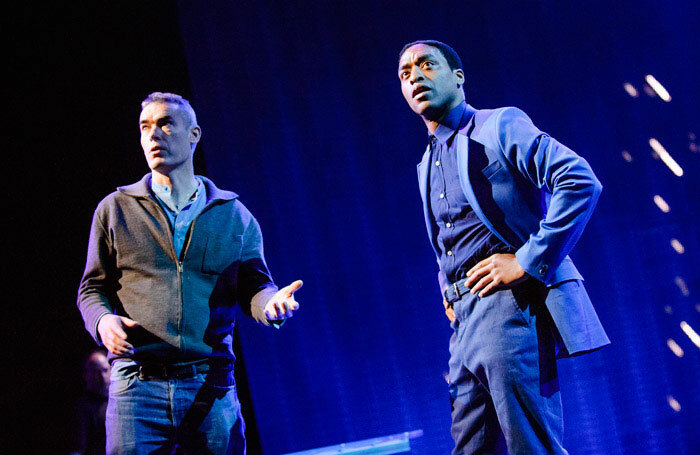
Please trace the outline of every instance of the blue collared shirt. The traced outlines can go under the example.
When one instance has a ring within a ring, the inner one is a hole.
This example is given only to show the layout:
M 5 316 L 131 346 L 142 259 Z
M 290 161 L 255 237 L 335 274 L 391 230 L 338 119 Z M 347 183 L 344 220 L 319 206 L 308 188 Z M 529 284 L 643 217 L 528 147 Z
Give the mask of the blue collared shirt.
M 206 190 L 201 180 L 196 178 L 198 184 L 195 192 L 185 205 L 184 207 L 178 207 L 173 199 L 171 189 L 169 186 L 157 184 L 151 179 L 151 188 L 157 200 L 167 215 L 173 237 L 174 246 L 177 257 L 180 258 L 189 227 L 195 218 L 199 215 L 206 205 Z
M 440 268 L 449 282 L 453 283 L 465 277 L 468 270 L 479 261 L 497 252 L 514 252 L 511 248 L 498 239 L 477 216 L 468 202 L 460 185 L 456 152 L 453 141 L 455 134 L 469 123 L 473 114 L 467 108 L 466 103 L 462 102 L 449 113 L 442 121 L 430 138 L 431 142 L 429 173 L 429 192 L 431 212 L 439 228 L 437 240 L 440 252 Z

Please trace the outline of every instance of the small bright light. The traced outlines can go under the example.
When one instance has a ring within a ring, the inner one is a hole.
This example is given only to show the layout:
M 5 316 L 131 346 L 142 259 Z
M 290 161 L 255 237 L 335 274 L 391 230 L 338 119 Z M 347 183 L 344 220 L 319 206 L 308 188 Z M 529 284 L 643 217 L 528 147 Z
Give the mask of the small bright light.
M 652 75 L 646 75 L 645 79 L 647 83 L 662 100 L 666 102 L 671 102 L 671 97 L 668 91 L 664 88 L 662 84 L 655 79 Z
M 655 195 L 653 198 L 654 202 L 657 206 L 662 212 L 667 213 L 671 210 L 669 206 L 663 198 L 659 195 Z
M 685 251 L 684 247 L 680 241 L 674 238 L 670 242 L 673 249 L 679 254 L 683 254 Z
M 674 411 L 679 412 L 680 412 L 681 408 L 681 406 L 679 402 L 674 398 L 670 395 L 669 396 L 668 394 L 667 399 L 669 405 Z
M 675 161 L 661 144 L 654 138 L 649 138 L 649 144 L 659 157 L 669 168 L 675 175 L 679 177 L 683 175 L 683 171 L 679 164 Z
M 673 313 L 673 310 L 671 306 L 670 305 L 666 305 L 664 308 L 664 311 L 669 315 Z
M 684 332 L 697 347 L 700 348 L 700 334 L 699 336 L 690 325 L 684 321 L 681 321 L 680 326 L 681 328 Z
M 630 162 L 634 159 L 633 158 L 630 153 L 625 150 L 624 150 L 620 153 L 622 153 L 622 156 L 625 161 Z
M 669 338 L 667 341 L 667 345 L 670 349 L 677 357 L 682 358 L 684 354 L 683 350 L 674 340 Z
M 682 294 L 687 297 L 690 293 L 686 283 L 682 277 L 678 276 L 675 279 L 675 283 L 679 288 Z
M 626 82 L 623 86 L 625 90 L 631 97 L 636 98 L 640 95 L 639 94 L 636 88 L 630 83 Z

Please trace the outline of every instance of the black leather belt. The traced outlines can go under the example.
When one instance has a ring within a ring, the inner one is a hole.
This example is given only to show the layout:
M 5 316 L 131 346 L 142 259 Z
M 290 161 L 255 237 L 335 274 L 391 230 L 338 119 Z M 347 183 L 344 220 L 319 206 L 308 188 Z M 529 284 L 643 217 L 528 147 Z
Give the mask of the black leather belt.
M 469 293 L 470 288 L 466 286 L 466 282 L 468 281 L 468 277 L 458 281 L 449 286 L 444 292 L 444 296 L 448 304 L 452 304 L 457 301 L 461 299 L 461 297 Z
M 207 372 L 210 370 L 210 365 L 206 361 L 198 363 L 183 365 L 154 364 L 150 363 L 139 363 L 139 379 L 181 379 L 195 376 L 195 375 Z

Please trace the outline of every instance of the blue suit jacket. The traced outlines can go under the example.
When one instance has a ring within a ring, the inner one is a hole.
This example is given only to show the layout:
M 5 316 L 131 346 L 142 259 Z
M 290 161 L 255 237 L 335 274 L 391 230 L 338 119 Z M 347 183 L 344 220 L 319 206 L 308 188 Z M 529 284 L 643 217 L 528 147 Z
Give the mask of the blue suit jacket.
M 535 127 L 524 112 L 512 107 L 489 110 L 476 110 L 468 105 L 467 109 L 475 113 L 469 123 L 454 136 L 460 183 L 467 200 L 480 220 L 500 239 L 517 250 L 515 255 L 519 263 L 528 274 L 546 284 L 549 289 L 545 302 L 569 355 L 596 349 L 610 343 L 582 284 L 582 278 L 568 255 L 581 235 L 603 187 L 585 160 L 569 149 Z M 418 168 L 419 185 L 429 237 L 439 262 L 439 251 L 437 241 L 438 228 L 429 206 L 428 187 L 428 167 L 429 153 L 427 149 Z M 441 270 L 438 276 L 442 287 L 447 283 Z

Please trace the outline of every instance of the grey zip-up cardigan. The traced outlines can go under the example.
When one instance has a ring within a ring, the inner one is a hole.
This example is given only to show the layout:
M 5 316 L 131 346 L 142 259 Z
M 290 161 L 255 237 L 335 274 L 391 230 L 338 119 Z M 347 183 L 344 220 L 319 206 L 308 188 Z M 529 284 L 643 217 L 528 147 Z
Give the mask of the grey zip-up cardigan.
M 96 341 L 100 341 L 96 328 L 100 317 L 107 313 L 122 315 L 137 321 L 141 327 L 127 329 L 128 340 L 135 348 L 134 360 L 173 364 L 211 358 L 232 362 L 234 358 L 231 345 L 236 303 L 240 304 L 244 313 L 267 325 L 263 307 L 277 290 L 265 263 L 261 232 L 257 221 L 238 199 L 237 194 L 219 189 L 209 179 L 199 176 L 206 189 L 206 205 L 190 226 L 180 258 L 176 257 L 171 230 L 166 215 L 152 194 L 150 188 L 151 174 L 147 174 L 137 183 L 119 188 L 100 202 L 93 217 L 85 270 L 80 284 L 77 302 L 87 329 Z

